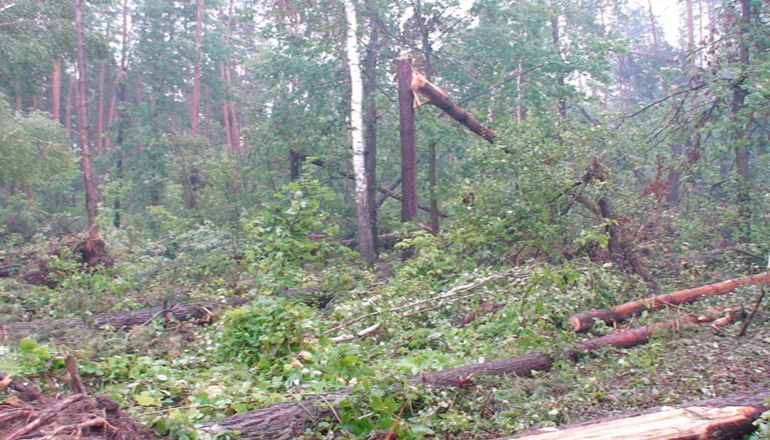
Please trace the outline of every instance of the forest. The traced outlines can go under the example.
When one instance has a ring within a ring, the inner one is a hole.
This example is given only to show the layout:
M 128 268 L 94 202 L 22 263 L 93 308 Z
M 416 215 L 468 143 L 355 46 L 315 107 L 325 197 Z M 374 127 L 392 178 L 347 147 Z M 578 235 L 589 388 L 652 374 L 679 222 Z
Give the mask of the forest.
M 0 440 L 86 438 L 121 439 L 582 439 L 770 439 L 770 219 L 770 4 L 765 0 L 680 0 L 666 8 L 652 0 L 0 0 Z

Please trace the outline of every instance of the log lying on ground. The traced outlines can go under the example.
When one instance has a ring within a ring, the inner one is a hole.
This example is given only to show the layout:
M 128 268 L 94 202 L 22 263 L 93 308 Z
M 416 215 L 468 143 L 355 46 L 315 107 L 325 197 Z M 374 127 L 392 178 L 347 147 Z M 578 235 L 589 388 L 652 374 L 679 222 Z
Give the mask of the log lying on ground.
M 673 305 L 677 305 L 691 302 L 701 296 L 725 294 L 731 292 L 741 285 L 750 284 L 755 285 L 770 282 L 770 272 L 735 279 L 700 287 L 678 291 L 667 294 L 654 296 L 643 300 L 634 301 L 615 306 L 609 309 L 594 310 L 587 313 L 576 314 L 569 318 L 573 331 L 578 332 L 586 332 L 594 325 L 595 319 L 601 320 L 608 324 L 613 324 L 638 315 L 647 310 L 654 310 Z
M 299 438 L 313 422 L 323 418 L 333 416 L 338 401 L 351 394 L 349 389 L 343 389 L 323 396 L 313 397 L 297 401 L 289 401 L 263 408 L 256 409 L 217 420 L 207 425 L 209 429 L 221 428 L 240 431 L 238 438 L 244 439 L 277 440 L 286 440 Z M 469 365 L 442 371 L 417 375 L 408 379 L 409 383 L 424 383 L 439 387 L 460 386 L 469 382 L 476 375 L 515 375 L 523 377 L 530 377 L 533 371 L 546 371 L 551 368 L 553 361 L 550 357 L 542 353 L 534 352 L 519 357 L 502 359 L 485 363 Z
M 344 389 L 335 392 L 298 401 L 291 401 L 249 411 L 211 422 L 206 426 L 210 429 L 222 428 L 241 431 L 239 438 L 257 440 L 285 440 L 297 438 L 315 421 L 333 416 L 338 400 L 350 395 L 350 390 Z M 551 369 L 554 359 L 540 352 L 533 352 L 516 358 L 506 358 L 484 363 L 468 365 L 438 372 L 422 374 L 410 377 L 407 381 L 412 384 L 426 383 L 442 387 L 463 386 L 470 382 L 474 376 L 485 375 L 516 375 L 522 377 L 530 377 L 533 371 L 547 371 Z M 595 339 L 574 344 L 564 350 L 574 358 L 577 353 L 595 350 L 602 347 L 611 346 L 619 348 L 627 348 L 646 343 L 656 330 L 676 328 L 682 324 L 699 322 L 698 317 L 689 315 L 677 320 L 636 329 L 623 330 Z
M 537 430 L 516 435 L 500 437 L 493 440 L 575 440 L 591 438 L 596 439 L 620 439 L 631 438 L 643 440 L 683 440 L 698 439 L 721 440 L 740 438 L 754 430 L 753 422 L 762 413 L 770 408 L 765 402 L 770 396 L 770 388 L 766 388 L 753 393 L 681 405 L 673 409 L 655 409 L 554 428 Z
M 157 307 L 133 311 L 96 315 L 80 318 L 70 318 L 54 320 L 39 320 L 9 324 L 3 328 L 8 338 L 14 340 L 38 334 L 54 334 L 75 329 L 98 329 L 104 326 L 110 326 L 119 330 L 147 324 L 158 318 L 172 318 L 179 322 L 190 322 L 207 323 L 211 321 L 211 313 L 225 305 L 236 307 L 247 304 L 252 301 L 253 297 L 229 297 L 222 302 L 212 301 L 199 301 L 182 303 L 167 307 Z
M 699 322 L 697 317 L 693 315 L 687 315 L 679 319 L 638 328 L 627 329 L 611 333 L 607 335 L 586 341 L 576 343 L 570 346 L 566 351 L 573 359 L 580 353 L 594 351 L 600 348 L 610 346 L 618 348 L 628 348 L 643 344 L 649 341 L 649 340 L 657 330 L 677 329 L 686 324 L 694 324 Z

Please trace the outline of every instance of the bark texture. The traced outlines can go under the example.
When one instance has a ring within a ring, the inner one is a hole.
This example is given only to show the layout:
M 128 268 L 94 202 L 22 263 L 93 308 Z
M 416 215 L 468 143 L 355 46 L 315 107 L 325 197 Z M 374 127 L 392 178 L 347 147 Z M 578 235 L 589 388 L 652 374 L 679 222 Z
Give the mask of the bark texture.
M 356 221 L 358 235 L 359 251 L 364 262 L 371 267 L 377 259 L 377 255 L 375 247 L 375 240 L 372 229 L 371 206 L 369 195 L 369 181 L 367 172 L 363 131 L 363 85 L 361 72 L 360 59 L 357 48 L 357 23 L 355 6 L 351 0 L 344 0 L 344 4 L 347 26 L 346 46 L 351 84 L 351 132 L 353 156 L 353 166 L 355 181 Z
M 577 354 L 587 351 L 593 351 L 606 346 L 612 346 L 618 348 L 628 348 L 646 343 L 652 336 L 656 330 L 676 329 L 686 324 L 694 324 L 699 322 L 698 318 L 692 315 L 687 315 L 679 319 L 638 328 L 628 329 L 616 332 L 597 338 L 577 343 L 569 347 L 567 351 L 574 358 Z
M 575 440 L 591 438 L 596 439 L 622 439 L 631 438 L 643 440 L 690 440 L 694 439 L 713 440 L 724 440 L 740 438 L 754 430 L 752 423 L 763 412 L 770 408 L 765 402 L 770 396 L 770 388 L 765 388 L 754 393 L 685 404 L 673 409 L 663 409 L 659 408 L 569 425 L 557 429 L 537 430 L 515 435 L 500 437 L 493 440 L 525 439 L 530 440 Z
M 770 271 L 760 274 L 739 278 L 718 283 L 674 292 L 662 295 L 658 295 L 642 300 L 633 301 L 615 306 L 609 309 L 601 309 L 573 315 L 569 320 L 574 332 L 586 332 L 593 326 L 595 318 L 609 324 L 613 324 L 640 314 L 648 310 L 656 310 L 669 306 L 692 302 L 701 296 L 726 294 L 733 291 L 738 287 L 745 284 L 756 285 L 770 282 Z
M 275 440 L 287 440 L 300 438 L 309 425 L 325 417 L 332 416 L 332 408 L 342 399 L 350 395 L 350 390 L 343 389 L 336 392 L 299 401 L 290 401 L 234 415 L 208 424 L 209 430 L 216 426 L 230 430 L 240 430 L 239 438 L 244 439 Z M 440 387 L 456 386 L 467 383 L 475 375 L 506 375 L 531 376 L 532 371 L 543 371 L 551 369 L 553 360 L 545 354 L 536 352 L 517 357 L 502 359 L 486 363 L 469 365 L 433 373 L 422 374 L 409 378 L 409 383 L 425 383 Z
M 428 99 L 428 103 L 438 107 L 454 119 L 462 124 L 475 133 L 491 143 L 493 143 L 497 137 L 491 129 L 482 125 L 478 120 L 452 102 L 448 97 L 447 93 L 429 81 L 421 74 L 413 71 L 411 74 L 411 89 Z
M 401 55 L 396 61 L 398 85 L 398 96 L 400 120 L 401 160 L 402 192 L 402 200 L 401 221 L 408 222 L 415 218 L 417 211 L 416 166 L 416 150 L 415 131 L 414 98 L 411 86 L 413 82 L 412 60 L 405 55 Z

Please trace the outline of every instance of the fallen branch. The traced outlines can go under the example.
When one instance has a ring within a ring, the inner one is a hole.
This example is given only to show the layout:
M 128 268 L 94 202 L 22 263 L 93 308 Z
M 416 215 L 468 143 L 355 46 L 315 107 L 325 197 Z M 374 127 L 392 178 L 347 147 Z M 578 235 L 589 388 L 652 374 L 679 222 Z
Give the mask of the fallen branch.
M 428 103 L 441 109 L 448 115 L 465 126 L 469 129 L 492 144 L 497 139 L 497 135 L 489 128 L 484 126 L 475 118 L 451 101 L 443 90 L 429 81 L 419 72 L 413 71 L 412 74 L 411 89 L 428 99 Z
M 385 310 L 368 313 L 340 324 L 323 332 L 322 335 L 326 335 L 348 326 L 352 324 L 367 318 L 385 313 L 391 313 L 400 311 L 406 309 L 412 308 L 425 303 L 443 300 L 460 294 L 473 289 L 488 282 L 495 281 L 506 278 L 516 273 L 516 270 L 510 270 L 503 273 L 496 274 L 483 278 L 477 280 L 467 284 L 458 286 L 453 288 L 448 291 L 437 296 L 417 301 L 404 305 Z M 405 313 L 402 317 L 411 316 L 409 313 Z
M 4 440 L 15 440 L 23 435 L 33 431 L 46 424 L 69 406 L 77 402 L 86 398 L 86 396 L 82 394 L 75 394 L 77 395 L 70 396 L 44 411 L 40 412 L 37 418 L 28 423 L 24 426 L 16 430 L 4 438 Z
M 210 430 L 224 429 L 240 431 L 239 438 L 257 440 L 287 440 L 301 437 L 310 425 L 333 415 L 336 410 L 337 402 L 351 395 L 350 389 L 342 389 L 328 394 L 310 397 L 299 401 L 289 401 L 245 412 L 210 422 L 205 425 Z M 468 365 L 432 373 L 419 374 L 406 379 L 409 384 L 424 383 L 439 387 L 464 387 L 476 376 L 489 375 L 530 377 L 534 371 L 549 371 L 555 362 L 553 358 L 541 352 L 532 352 L 521 356 Z M 627 348 L 647 342 L 655 330 L 662 328 L 673 328 L 684 323 L 698 322 L 697 316 L 689 316 L 682 319 L 663 324 L 625 331 L 570 346 L 565 351 L 570 354 L 606 346 Z
M 766 290 L 763 288 L 754 305 L 754 307 L 745 321 L 740 331 L 736 337 L 741 337 L 745 335 L 746 330 L 748 326 L 753 319 L 754 316 L 766 294 Z
M 125 312 L 95 315 L 81 318 L 70 318 L 55 320 L 39 320 L 10 324 L 4 327 L 10 339 L 18 339 L 35 334 L 47 334 L 76 329 L 98 329 L 107 326 L 120 330 L 125 330 L 133 327 L 146 325 L 155 319 L 167 316 L 172 317 L 180 322 L 196 322 L 205 323 L 211 320 L 211 310 L 218 309 L 225 305 L 233 307 L 237 307 L 247 304 L 252 301 L 253 297 L 229 297 L 222 302 L 212 301 L 201 301 L 181 303 L 168 307 L 159 307 Z
M 681 318 L 673 320 L 663 323 L 655 324 L 643 327 L 623 330 L 611 333 L 607 335 L 586 341 L 576 343 L 568 347 L 567 351 L 573 359 L 581 352 L 596 350 L 603 347 L 610 346 L 618 348 L 628 348 L 643 344 L 648 341 L 657 330 L 678 329 L 685 324 L 693 324 L 698 323 L 698 318 L 693 315 L 687 315 Z
M 30 388 L 20 380 L 15 378 L 11 378 L 10 376 L 0 372 L 0 391 L 6 387 L 10 388 L 20 393 L 19 398 L 24 401 L 28 402 L 37 399 L 40 395 L 39 393 Z
M 263 408 L 255 409 L 211 422 L 205 425 L 210 430 L 215 431 L 219 429 L 236 430 L 240 432 L 237 438 L 244 439 L 277 440 L 287 440 L 301 438 L 310 424 L 324 418 L 331 417 L 336 410 L 338 402 L 352 393 L 349 389 L 342 389 L 328 394 L 310 397 L 299 401 L 289 401 Z M 539 352 L 534 352 L 519 357 L 502 359 L 485 363 L 469 365 L 437 372 L 417 375 L 409 378 L 408 382 L 412 384 L 422 383 L 440 387 L 448 387 L 455 386 L 474 376 L 485 375 L 514 375 L 522 377 L 530 377 L 533 371 L 548 371 L 552 366 L 553 360 L 548 356 Z
M 387 188 L 382 187 L 378 190 L 387 196 L 399 201 L 402 201 L 402 197 L 396 194 Z M 418 208 L 429 213 L 432 212 L 432 208 L 422 205 L 418 204 Z M 439 210 L 436 214 L 443 218 L 447 218 L 449 215 Z
M 330 341 L 335 342 L 341 342 L 351 340 L 356 338 L 356 337 L 360 338 L 364 336 L 377 330 L 381 325 L 380 323 L 377 323 L 359 332 L 354 335 L 352 334 L 344 335 L 336 337 L 329 338 Z
M 692 302 L 700 296 L 725 294 L 731 292 L 741 285 L 748 284 L 755 285 L 770 282 L 770 272 L 735 279 L 700 287 L 678 291 L 667 294 L 654 296 L 643 300 L 633 301 L 606 309 L 594 310 L 587 313 L 576 314 L 569 318 L 574 332 L 587 332 L 594 324 L 594 320 L 597 319 L 611 325 L 640 314 L 648 310 L 656 310 L 669 306 Z

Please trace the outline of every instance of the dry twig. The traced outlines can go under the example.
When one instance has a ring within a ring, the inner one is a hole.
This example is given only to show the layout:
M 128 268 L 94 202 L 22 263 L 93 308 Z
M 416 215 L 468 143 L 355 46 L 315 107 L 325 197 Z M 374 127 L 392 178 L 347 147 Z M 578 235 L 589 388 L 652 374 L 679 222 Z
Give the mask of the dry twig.
M 13 432 L 4 438 L 4 440 L 13 440 L 25 434 L 36 430 L 44 425 L 54 418 L 66 408 L 75 403 L 86 398 L 85 394 L 77 394 L 68 397 L 55 405 L 39 413 L 38 417 L 22 427 Z
M 486 283 L 506 278 L 515 274 L 516 270 L 510 270 L 505 272 L 491 275 L 474 281 L 470 283 L 454 287 L 448 291 L 437 296 L 417 301 L 389 309 L 368 313 L 340 324 L 322 333 L 323 336 L 348 326 L 364 319 L 384 313 L 393 312 L 397 312 L 418 306 L 425 303 L 443 300 L 466 292 Z M 405 317 L 413 315 L 415 313 L 405 313 L 401 316 Z M 434 309 L 432 308 L 423 310 L 426 311 Z

